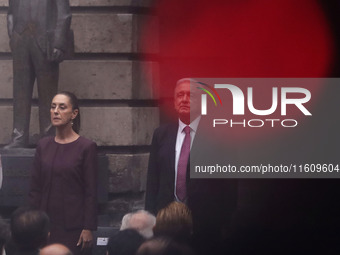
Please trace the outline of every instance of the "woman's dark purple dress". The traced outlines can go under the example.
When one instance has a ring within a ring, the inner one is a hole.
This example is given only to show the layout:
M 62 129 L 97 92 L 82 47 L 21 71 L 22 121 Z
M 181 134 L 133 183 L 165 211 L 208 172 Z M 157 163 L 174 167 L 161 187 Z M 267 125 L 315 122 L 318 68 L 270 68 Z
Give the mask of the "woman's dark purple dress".
M 51 230 L 50 243 L 61 243 L 69 247 L 74 255 L 79 254 L 80 248 L 76 247 L 80 234 L 83 229 L 96 230 L 97 226 L 97 163 L 96 144 L 88 139 L 80 136 L 77 140 L 67 144 L 60 144 L 54 141 L 54 137 L 46 137 L 40 140 L 37 146 L 32 172 L 31 185 L 29 196 L 30 204 L 43 210 L 49 215 L 51 223 Z

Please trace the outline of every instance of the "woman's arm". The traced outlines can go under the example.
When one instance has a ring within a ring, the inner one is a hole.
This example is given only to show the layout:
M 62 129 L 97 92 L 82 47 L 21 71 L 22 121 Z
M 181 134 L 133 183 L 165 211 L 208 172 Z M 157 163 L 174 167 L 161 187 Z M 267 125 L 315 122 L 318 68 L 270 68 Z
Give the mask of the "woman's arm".
M 81 250 L 91 247 L 93 243 L 93 239 L 92 230 L 97 230 L 97 147 L 95 143 L 91 143 L 91 144 L 84 155 L 85 158 L 83 168 L 85 189 L 84 196 L 85 196 L 84 201 L 84 226 L 78 241 L 77 246 L 81 246 Z
M 83 229 L 92 230 L 97 230 L 97 175 L 98 177 L 97 170 L 97 145 L 93 142 L 86 150 L 83 168 L 84 178 L 84 185 L 85 183 L 84 192 L 84 225 Z

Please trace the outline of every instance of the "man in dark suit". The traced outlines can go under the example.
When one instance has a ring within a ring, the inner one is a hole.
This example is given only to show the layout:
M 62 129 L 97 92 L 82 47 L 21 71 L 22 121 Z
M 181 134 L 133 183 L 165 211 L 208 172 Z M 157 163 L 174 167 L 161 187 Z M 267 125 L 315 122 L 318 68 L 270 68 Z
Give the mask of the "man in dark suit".
M 233 212 L 236 207 L 237 195 L 237 186 L 235 180 L 211 179 L 191 179 L 189 171 L 190 167 L 188 156 L 183 164 L 183 151 L 190 152 L 191 148 L 195 146 L 195 141 L 205 137 L 200 131 L 199 126 L 203 126 L 204 118 L 200 116 L 200 94 L 195 81 L 190 79 L 180 79 L 176 85 L 174 99 L 174 106 L 179 118 L 178 122 L 161 126 L 155 130 L 152 143 L 149 161 L 147 180 L 145 209 L 156 214 L 158 210 L 175 200 L 186 203 L 191 210 L 193 216 L 194 244 L 197 252 L 201 254 L 218 254 L 221 250 L 221 243 L 228 227 Z M 183 165 L 185 165 L 185 173 L 182 172 Z M 188 142 L 188 146 L 184 144 Z
M 50 120 L 49 111 L 51 100 L 57 91 L 59 71 L 59 62 L 62 61 L 67 49 L 69 30 L 70 32 L 71 16 L 69 0 L 9 0 L 9 6 L 7 20 L 8 34 L 10 38 L 10 46 L 12 51 L 13 61 L 13 127 L 12 142 L 4 148 L 8 149 L 28 146 L 29 127 L 33 86 L 36 79 L 37 80 L 39 99 L 39 125 L 41 134 L 48 132 L 50 128 Z

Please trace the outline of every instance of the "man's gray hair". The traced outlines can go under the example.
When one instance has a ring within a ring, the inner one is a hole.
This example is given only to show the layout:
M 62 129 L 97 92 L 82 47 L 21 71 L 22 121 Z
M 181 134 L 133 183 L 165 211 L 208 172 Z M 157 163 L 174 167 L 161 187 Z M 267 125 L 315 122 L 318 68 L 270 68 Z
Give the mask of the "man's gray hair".
M 134 229 L 138 231 L 144 238 L 148 239 L 152 237 L 153 237 L 153 227 L 155 226 L 156 222 L 156 217 L 152 214 L 147 211 L 143 210 L 138 210 L 138 211 L 124 215 L 121 225 L 120 230 L 129 229 Z
M 179 79 L 176 83 L 176 87 L 181 84 L 184 83 L 192 83 L 190 84 L 198 83 L 198 81 L 194 79 L 190 78 L 183 78 Z

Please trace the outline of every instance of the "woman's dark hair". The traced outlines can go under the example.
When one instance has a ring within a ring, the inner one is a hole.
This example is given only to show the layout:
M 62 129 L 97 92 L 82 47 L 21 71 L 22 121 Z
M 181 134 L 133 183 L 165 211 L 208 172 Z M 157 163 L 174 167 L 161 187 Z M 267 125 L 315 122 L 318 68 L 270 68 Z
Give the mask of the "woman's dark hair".
M 156 224 L 153 230 L 155 236 L 167 236 L 177 241 L 184 242 L 189 242 L 191 238 L 193 229 L 192 214 L 190 209 L 183 203 L 175 201 L 169 204 L 164 208 L 160 210 L 157 214 L 156 220 Z
M 46 213 L 40 210 L 34 208 L 28 207 L 21 207 L 14 211 L 11 217 L 11 236 L 12 240 L 17 247 L 22 250 L 32 251 L 47 244 L 49 229 L 49 219 Z
M 80 111 L 77 97 L 71 92 L 67 91 L 63 91 L 56 94 L 59 95 L 64 95 L 68 97 L 72 106 L 72 110 L 78 110 L 78 113 L 76 117 L 73 121 L 72 129 L 78 134 L 79 134 L 80 126 Z

